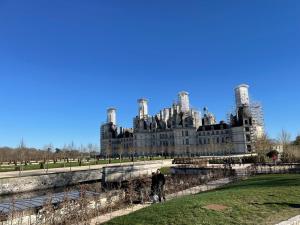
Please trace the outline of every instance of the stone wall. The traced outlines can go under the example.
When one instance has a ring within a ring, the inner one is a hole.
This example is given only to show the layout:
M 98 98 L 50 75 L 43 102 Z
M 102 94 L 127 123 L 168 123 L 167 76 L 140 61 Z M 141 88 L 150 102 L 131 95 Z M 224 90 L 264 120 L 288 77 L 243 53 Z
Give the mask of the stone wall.
M 152 172 L 154 172 L 158 169 L 164 167 L 168 167 L 172 165 L 172 164 L 171 160 L 161 160 L 163 161 L 149 162 L 146 164 L 137 164 L 122 166 L 118 166 L 104 167 L 103 170 L 103 177 L 102 181 L 103 183 L 112 182 L 119 182 L 127 180 L 131 178 L 135 178 L 141 176 L 148 175 L 150 176 Z
M 300 173 L 300 164 L 282 164 L 276 165 L 268 164 L 266 165 L 262 165 L 254 166 L 253 165 L 251 169 L 253 173 L 258 174 L 269 174 L 292 173 Z
M 172 160 L 158 160 L 151 162 L 137 162 L 130 165 L 109 166 L 98 169 L 85 170 L 77 171 L 63 172 L 47 174 L 32 176 L 17 177 L 11 178 L 6 178 L 0 179 L 0 195 L 8 194 L 12 194 L 31 191 L 53 188 L 58 187 L 64 187 L 76 184 L 81 183 L 92 181 L 103 180 L 103 182 L 113 182 L 121 180 L 125 180 L 131 178 L 137 177 L 141 175 L 151 175 L 151 172 L 155 171 L 159 168 L 172 165 Z M 105 175 L 102 176 L 103 172 Z
M 196 175 L 203 176 L 207 179 L 210 179 L 216 177 L 228 177 L 234 175 L 232 170 L 228 169 L 220 168 L 207 168 L 197 167 L 183 166 L 180 166 L 176 167 L 171 167 L 170 170 L 171 174 L 180 175 Z
M 7 194 L 11 194 L 30 191 L 37 190 L 59 187 L 69 186 L 80 183 L 91 181 L 102 180 L 102 169 L 90 169 L 92 170 L 78 171 L 72 171 L 68 172 L 56 173 L 42 175 L 21 177 L 7 178 L 0 179 L 0 195 Z
M 56 224 L 64 224 L 60 221 L 66 213 L 77 213 L 76 208 L 77 210 L 79 205 L 77 201 L 74 202 L 70 202 L 63 207 L 49 212 L 44 208 L 26 211 L 16 212 L 11 213 L 7 215 L 0 217 L 0 225 L 29 225 L 46 224 L 50 224 L 46 222 L 51 219 Z M 108 206 L 112 207 L 115 205 L 125 197 L 125 193 L 122 191 L 111 191 L 109 192 L 105 192 L 98 196 L 96 200 L 88 199 L 86 206 L 88 210 L 95 210 L 100 211 L 104 209 Z M 47 217 L 47 221 L 46 220 Z

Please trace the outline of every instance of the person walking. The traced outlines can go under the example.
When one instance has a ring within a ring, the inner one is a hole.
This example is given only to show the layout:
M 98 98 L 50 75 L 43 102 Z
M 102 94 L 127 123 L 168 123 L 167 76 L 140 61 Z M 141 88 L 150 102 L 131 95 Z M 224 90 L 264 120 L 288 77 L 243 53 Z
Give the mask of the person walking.
M 164 173 L 163 175 L 159 169 L 158 168 L 156 176 L 157 184 L 157 193 L 159 198 L 159 202 L 161 202 L 162 197 L 165 202 L 166 200 L 164 191 L 165 179 Z

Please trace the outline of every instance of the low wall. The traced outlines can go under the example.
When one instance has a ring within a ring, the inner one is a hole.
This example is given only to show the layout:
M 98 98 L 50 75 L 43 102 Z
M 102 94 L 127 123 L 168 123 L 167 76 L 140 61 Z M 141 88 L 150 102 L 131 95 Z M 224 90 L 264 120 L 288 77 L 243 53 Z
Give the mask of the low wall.
M 27 176 L 8 178 L 4 178 L 0 179 L 0 195 L 8 194 L 12 194 L 31 191 L 53 188 L 58 187 L 64 187 L 76 184 L 81 183 L 92 181 L 103 180 L 103 182 L 111 182 L 122 181 L 127 179 L 149 174 L 159 168 L 172 165 L 172 160 L 158 160 L 150 162 L 136 162 L 133 164 L 128 164 L 116 166 L 109 166 L 97 169 L 63 172 L 31 176 Z
M 64 205 L 60 208 L 53 210 L 47 210 L 47 206 L 44 208 L 34 210 L 26 212 L 27 211 L 19 212 L 14 212 L 11 214 L 0 217 L 0 225 L 28 225 L 47 224 L 51 221 L 56 224 L 63 224 L 61 221 L 65 214 L 72 213 L 78 213 L 79 206 L 78 200 L 73 202 L 69 202 L 64 207 Z M 104 209 L 108 206 L 113 206 L 119 202 L 119 201 L 125 197 L 125 193 L 122 191 L 114 191 L 106 193 L 102 193 L 95 199 L 88 199 L 86 209 L 91 210 L 95 210 L 100 211 Z
M 156 171 L 158 169 L 164 167 L 168 167 L 172 165 L 172 161 L 170 160 L 161 160 L 163 161 L 149 162 L 146 164 L 135 164 L 131 165 L 119 166 L 103 167 L 103 176 L 102 181 L 103 183 L 114 182 L 119 182 L 127 180 L 131 178 L 134 178 L 145 175 L 151 175 L 151 173 Z
M 51 188 L 68 186 L 76 184 L 90 181 L 101 180 L 102 178 L 102 169 L 93 169 L 95 170 L 75 171 L 65 172 L 59 173 L 55 173 L 42 175 L 21 177 L 7 178 L 0 179 L 0 195 L 9 194 L 45 189 Z
M 269 174 L 292 173 L 300 173 L 300 164 L 283 164 L 275 165 L 269 164 L 267 165 L 262 165 L 252 166 L 251 170 L 252 170 L 253 173 L 258 174 Z
M 217 177 L 226 177 L 234 174 L 232 172 L 230 169 L 218 168 L 209 168 L 197 167 L 183 166 L 179 166 L 177 167 L 171 167 L 170 170 L 171 174 L 182 175 L 203 175 L 211 178 L 216 176 Z

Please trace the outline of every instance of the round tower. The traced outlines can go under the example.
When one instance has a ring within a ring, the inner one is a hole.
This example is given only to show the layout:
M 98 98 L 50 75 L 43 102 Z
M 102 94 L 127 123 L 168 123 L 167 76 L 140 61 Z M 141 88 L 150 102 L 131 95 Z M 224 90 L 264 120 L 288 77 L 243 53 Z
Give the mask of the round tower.
M 184 91 L 180 92 L 178 94 L 178 103 L 180 107 L 180 110 L 183 112 L 188 112 L 190 110 L 189 99 L 189 93 Z
M 116 125 L 116 109 L 114 108 L 108 108 L 107 111 L 107 123 L 113 123 L 111 124 Z
M 249 92 L 249 85 L 245 84 L 241 84 L 235 88 L 235 93 L 236 107 L 239 108 L 244 106 L 248 106 L 250 105 Z
M 143 98 L 139 99 L 138 100 L 138 109 L 139 117 L 140 119 L 145 118 L 149 117 L 148 116 L 148 100 Z

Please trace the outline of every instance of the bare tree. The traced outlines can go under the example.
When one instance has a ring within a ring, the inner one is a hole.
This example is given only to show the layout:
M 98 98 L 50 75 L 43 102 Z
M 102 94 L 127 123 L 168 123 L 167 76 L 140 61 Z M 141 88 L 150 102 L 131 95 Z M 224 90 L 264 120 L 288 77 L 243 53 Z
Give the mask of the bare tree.
M 259 162 L 263 163 L 267 160 L 266 159 L 267 154 L 272 148 L 273 143 L 272 142 L 268 136 L 268 134 L 264 133 L 260 138 L 256 140 L 255 145 L 255 150 L 258 156 L 258 158 Z
M 283 151 L 285 151 L 290 143 L 291 138 L 291 134 L 286 131 L 283 128 L 278 136 L 278 140 L 281 145 L 282 143 L 283 149 Z
M 129 146 L 128 151 L 131 158 L 132 163 L 134 160 L 134 155 L 133 157 L 134 153 L 134 149 L 133 146 Z
M 95 148 L 93 144 L 89 143 L 87 146 L 88 151 L 89 155 L 88 158 L 89 156 L 89 168 L 90 170 L 91 160 L 90 162 L 91 158 L 91 153 L 95 151 Z M 95 162 L 96 164 L 96 159 Z
M 74 155 L 75 145 L 73 141 L 71 141 L 71 142 L 68 146 L 68 160 L 70 167 L 70 172 L 72 167 L 72 163 L 73 162 L 69 161 L 69 159 L 73 159 L 74 161 Z
M 44 162 L 46 165 L 46 173 L 48 173 L 49 165 L 49 161 L 52 149 L 53 149 L 53 147 L 52 143 L 48 143 L 50 144 L 44 146 L 44 150 L 46 155 L 44 161 Z
M 107 159 L 109 164 L 111 162 L 112 148 L 112 144 L 110 144 L 106 146 L 105 152 L 106 156 L 106 161 Z
M 19 171 L 19 175 L 21 175 L 21 170 L 22 172 L 24 168 L 23 167 L 23 163 L 24 161 L 26 166 L 26 146 L 23 138 L 22 137 L 19 145 L 17 149 L 18 149 L 17 152 L 17 159 L 20 163 Z M 15 164 L 16 166 L 17 164 L 17 160 Z
M 117 147 L 117 151 L 119 156 L 120 164 L 122 162 L 122 158 L 124 151 L 124 149 L 121 142 L 120 142 Z

